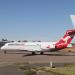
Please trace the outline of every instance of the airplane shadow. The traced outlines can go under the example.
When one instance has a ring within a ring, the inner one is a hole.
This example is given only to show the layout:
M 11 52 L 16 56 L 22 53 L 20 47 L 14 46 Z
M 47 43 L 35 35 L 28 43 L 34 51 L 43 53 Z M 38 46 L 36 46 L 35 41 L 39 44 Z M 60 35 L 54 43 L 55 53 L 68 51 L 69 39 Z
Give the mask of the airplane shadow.
M 72 55 L 68 54 L 44 54 L 42 55 L 51 56 L 75 56 L 75 53 L 74 55 L 70 54 Z M 23 55 L 23 57 L 30 56 L 37 56 L 42 54 L 34 54 L 36 55 L 30 54 L 27 54 Z
M 75 53 L 61 53 L 57 52 L 59 53 L 45 53 L 41 55 L 52 56 L 75 56 Z M 22 57 L 32 56 L 36 56 L 37 55 L 37 56 L 42 54 L 36 54 L 33 55 L 32 53 L 20 52 L 8 52 L 5 54 L 23 54 Z
M 34 54 L 24 54 L 22 57 L 32 56 L 36 56 L 37 54 L 32 55 Z
M 24 53 L 16 53 L 8 52 L 5 54 L 26 54 Z

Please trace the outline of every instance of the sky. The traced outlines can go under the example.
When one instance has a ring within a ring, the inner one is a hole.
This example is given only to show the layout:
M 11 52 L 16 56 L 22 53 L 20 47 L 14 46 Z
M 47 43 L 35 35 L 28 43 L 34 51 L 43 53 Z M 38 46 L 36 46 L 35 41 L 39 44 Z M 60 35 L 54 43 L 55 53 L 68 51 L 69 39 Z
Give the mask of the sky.
M 75 15 L 75 0 L 0 0 L 0 38 L 7 38 L 9 40 L 27 40 L 31 41 L 35 40 L 48 41 L 56 41 L 60 39 L 65 34 L 66 30 L 71 29 L 73 29 L 73 25 L 71 20 L 70 17 L 71 14 Z M 71 42 L 75 42 L 75 38 L 74 40 Z

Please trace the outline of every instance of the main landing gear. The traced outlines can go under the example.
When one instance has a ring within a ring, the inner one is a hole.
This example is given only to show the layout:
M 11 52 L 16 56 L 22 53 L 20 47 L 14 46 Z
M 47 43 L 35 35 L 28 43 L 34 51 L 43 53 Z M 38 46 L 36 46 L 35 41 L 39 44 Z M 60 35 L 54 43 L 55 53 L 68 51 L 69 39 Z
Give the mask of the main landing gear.
M 32 55 L 35 55 L 37 53 L 33 52 L 32 51 Z
M 36 53 L 34 52 L 32 52 L 32 55 L 36 55 Z M 43 53 L 45 52 L 40 52 L 41 55 L 45 54 Z
M 40 52 L 41 55 L 45 54 L 43 53 L 45 52 Z

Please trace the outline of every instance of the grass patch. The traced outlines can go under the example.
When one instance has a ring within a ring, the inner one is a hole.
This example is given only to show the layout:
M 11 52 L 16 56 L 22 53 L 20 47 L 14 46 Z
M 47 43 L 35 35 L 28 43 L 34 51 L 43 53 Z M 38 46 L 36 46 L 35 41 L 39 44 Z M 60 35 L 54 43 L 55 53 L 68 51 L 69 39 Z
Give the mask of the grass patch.
M 54 68 L 46 67 L 37 67 L 39 68 L 35 67 L 32 67 L 28 64 L 30 63 L 25 63 L 19 64 L 19 63 L 15 65 L 20 69 L 25 72 L 26 75 L 35 75 L 40 71 L 42 71 L 54 74 L 55 75 L 75 75 L 75 65 L 67 64 L 64 65 L 64 67 L 58 67 Z
M 31 69 L 27 70 L 25 72 L 26 75 L 32 75 L 36 74 L 36 71 Z
M 18 69 L 22 70 L 25 74 L 26 75 L 34 75 L 35 74 L 36 75 L 36 70 L 31 67 L 29 63 L 16 63 L 15 65 Z
M 15 66 L 19 69 L 23 70 L 27 70 L 31 68 L 29 65 L 29 63 L 16 63 Z
M 52 68 L 46 67 L 43 69 L 40 70 L 44 70 L 46 72 L 55 73 L 53 74 L 60 75 L 75 75 L 75 65 L 69 65 L 71 66 L 64 67 Z

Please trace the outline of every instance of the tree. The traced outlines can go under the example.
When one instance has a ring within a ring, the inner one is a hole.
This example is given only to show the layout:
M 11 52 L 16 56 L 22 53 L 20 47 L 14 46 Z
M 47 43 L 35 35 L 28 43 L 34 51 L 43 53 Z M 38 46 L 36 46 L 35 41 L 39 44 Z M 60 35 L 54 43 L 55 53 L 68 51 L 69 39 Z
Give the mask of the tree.
M 2 38 L 2 41 L 9 41 L 6 39 Z
M 42 42 L 40 40 L 37 42 Z
M 23 42 L 29 42 L 27 40 L 23 40 Z
M 21 42 L 21 40 L 18 40 L 18 42 Z

